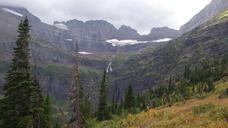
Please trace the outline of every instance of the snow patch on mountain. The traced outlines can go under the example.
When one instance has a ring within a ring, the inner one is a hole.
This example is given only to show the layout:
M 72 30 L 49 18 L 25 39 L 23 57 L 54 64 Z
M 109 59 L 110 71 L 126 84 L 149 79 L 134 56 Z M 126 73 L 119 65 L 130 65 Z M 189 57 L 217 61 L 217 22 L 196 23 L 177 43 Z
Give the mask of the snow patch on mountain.
M 88 55 L 92 54 L 93 53 L 87 52 L 78 52 L 79 54 Z
M 22 14 L 7 8 L 3 8 L 3 10 L 17 16 L 22 17 L 24 15 Z
M 64 39 L 67 41 L 72 42 L 74 40 L 72 39 Z
M 115 46 L 120 46 L 133 45 L 143 43 L 148 43 L 148 41 L 144 41 L 132 40 L 122 40 L 112 39 L 110 40 L 106 40 L 106 42 L 112 44 L 112 46 L 117 47 Z
M 55 25 L 54 23 L 54 26 L 60 29 L 67 30 L 69 30 L 67 26 L 64 24 L 60 23 L 56 23 Z
M 164 38 L 162 39 L 154 40 L 151 42 L 167 42 L 173 40 L 170 38 Z

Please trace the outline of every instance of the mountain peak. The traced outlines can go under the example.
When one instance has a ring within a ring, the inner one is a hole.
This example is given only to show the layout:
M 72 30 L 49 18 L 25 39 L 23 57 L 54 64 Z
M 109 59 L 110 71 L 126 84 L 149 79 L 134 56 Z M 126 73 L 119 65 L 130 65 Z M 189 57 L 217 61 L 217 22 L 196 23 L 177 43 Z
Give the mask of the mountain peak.
M 144 35 L 142 39 L 143 40 L 156 40 L 165 38 L 169 38 L 173 39 L 177 37 L 179 35 L 179 31 L 171 28 L 165 27 L 155 27 L 154 29 L 153 27 L 148 35 Z
M 118 37 L 117 35 L 118 39 L 122 40 L 131 39 L 138 39 L 140 35 L 139 34 L 137 31 L 137 30 L 134 29 L 129 26 L 123 25 L 118 29 Z
M 136 33 L 138 33 L 137 30 L 131 27 L 126 25 L 123 25 L 117 30 L 122 31 L 130 31 Z
M 163 27 L 155 27 L 151 29 L 151 32 L 156 31 L 179 31 L 165 26 Z
M 68 20 L 67 23 L 77 23 L 75 22 L 85 23 L 83 21 L 75 19 L 70 19 L 72 20 Z
M 35 21 L 37 22 L 41 22 L 41 20 L 37 17 L 31 14 L 26 8 L 19 6 L 12 6 L 4 5 L 0 5 L 0 8 L 9 13 L 17 17 L 20 17 L 27 16 L 30 21 L 35 22 Z

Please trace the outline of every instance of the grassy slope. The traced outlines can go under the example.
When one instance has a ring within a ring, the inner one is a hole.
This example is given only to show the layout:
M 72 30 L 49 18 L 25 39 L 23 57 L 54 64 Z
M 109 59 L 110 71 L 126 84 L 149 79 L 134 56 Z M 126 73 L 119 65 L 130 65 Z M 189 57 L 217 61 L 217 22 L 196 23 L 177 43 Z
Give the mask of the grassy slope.
M 212 93 L 206 94 L 205 93 L 203 97 L 190 100 L 183 102 L 179 102 L 170 107 L 165 106 L 158 108 L 147 110 L 149 111 L 142 112 L 136 115 L 131 115 L 131 114 L 124 118 L 116 118 L 112 120 L 98 123 L 92 128 L 227 128 L 228 126 L 228 97 L 222 99 L 218 98 L 224 91 L 228 86 L 228 77 L 227 79 L 220 81 L 216 83 L 216 91 Z

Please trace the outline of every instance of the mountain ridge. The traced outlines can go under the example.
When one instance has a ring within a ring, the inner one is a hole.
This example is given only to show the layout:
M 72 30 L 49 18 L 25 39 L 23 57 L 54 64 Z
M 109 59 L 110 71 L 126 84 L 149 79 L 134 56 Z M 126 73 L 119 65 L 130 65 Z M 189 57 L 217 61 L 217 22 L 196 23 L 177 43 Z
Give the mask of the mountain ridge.
M 228 8 L 228 1 L 226 0 L 212 0 L 211 3 L 210 3 L 203 9 L 193 17 L 192 17 L 190 21 L 189 21 L 185 24 L 180 27 L 180 33 L 182 33 L 182 34 L 192 30 L 198 26 L 204 23 L 205 23 L 212 18 L 217 15 L 217 14 L 222 12 Z
M 90 20 L 84 22 L 76 19 L 65 21 L 56 21 L 51 25 L 44 23 L 38 18 L 32 14 L 28 12 L 28 10 L 20 7 L 20 12 L 25 16 L 26 14 L 30 20 L 31 18 L 32 31 L 31 29 L 32 37 L 38 38 L 45 41 L 51 43 L 52 45 L 56 45 L 63 47 L 66 49 L 73 50 L 75 46 L 75 40 L 79 43 L 80 48 L 84 51 L 113 51 L 114 48 L 110 45 L 106 43 L 106 40 L 112 39 L 131 40 L 140 40 L 147 41 L 156 40 L 160 38 L 166 38 L 166 31 L 158 37 L 154 37 L 153 34 L 149 34 L 145 39 L 145 35 L 141 35 L 134 29 L 130 27 L 124 27 L 117 29 L 115 26 L 108 22 L 103 20 Z M 6 22 L 0 21 L 0 24 L 4 27 L 0 30 L 5 31 L 10 34 L 1 34 L 5 37 L 9 36 L 10 40 L 16 37 L 16 26 L 20 21 L 21 17 L 13 14 L 2 9 L 7 7 L 13 11 L 17 11 L 18 7 L 6 6 L 0 6 L 0 13 L 3 14 L 2 17 Z M 173 33 L 177 33 L 177 30 L 170 29 Z M 10 26 L 10 29 L 6 28 Z M 4 37 L 0 39 L 5 39 Z M 140 45 L 138 49 L 141 47 Z

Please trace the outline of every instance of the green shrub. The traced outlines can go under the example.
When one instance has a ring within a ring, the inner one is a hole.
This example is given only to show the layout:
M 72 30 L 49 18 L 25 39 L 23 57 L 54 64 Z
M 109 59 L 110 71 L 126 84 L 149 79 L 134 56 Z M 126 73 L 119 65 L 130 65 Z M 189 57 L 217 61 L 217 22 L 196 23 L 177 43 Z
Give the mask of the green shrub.
M 160 119 L 171 119 L 172 115 L 172 114 L 167 111 L 164 111 L 160 112 L 154 113 L 154 117 Z
M 227 88 L 220 94 L 219 98 L 221 99 L 226 98 L 228 97 L 228 88 Z
M 194 114 L 201 114 L 206 113 L 214 109 L 215 107 L 215 105 L 210 103 L 208 104 L 206 104 L 198 106 L 193 108 L 192 111 Z
M 227 123 L 228 121 L 228 107 L 227 107 L 223 109 L 223 115 Z

